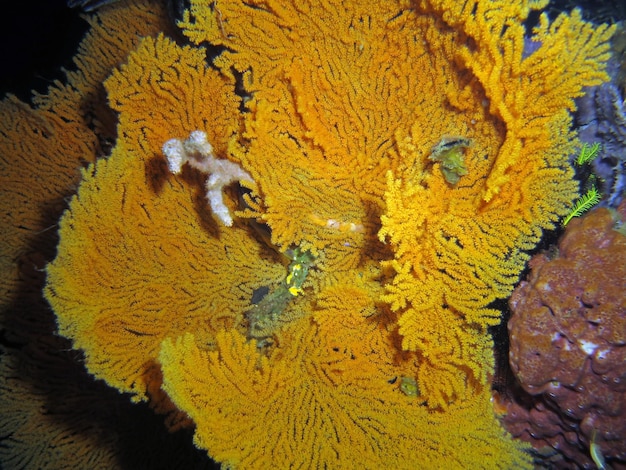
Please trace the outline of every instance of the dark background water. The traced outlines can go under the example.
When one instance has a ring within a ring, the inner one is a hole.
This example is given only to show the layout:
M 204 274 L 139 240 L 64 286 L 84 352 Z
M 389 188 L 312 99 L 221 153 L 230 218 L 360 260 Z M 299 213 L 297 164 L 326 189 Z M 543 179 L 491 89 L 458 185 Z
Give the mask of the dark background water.
M 79 42 L 87 29 L 87 24 L 80 16 L 80 12 L 67 8 L 65 0 L 5 0 L 0 3 L 0 55 L 0 97 L 8 92 L 16 94 L 21 98 L 28 100 L 33 89 L 43 93 L 55 79 L 60 79 L 64 77 L 61 67 L 70 67 Z

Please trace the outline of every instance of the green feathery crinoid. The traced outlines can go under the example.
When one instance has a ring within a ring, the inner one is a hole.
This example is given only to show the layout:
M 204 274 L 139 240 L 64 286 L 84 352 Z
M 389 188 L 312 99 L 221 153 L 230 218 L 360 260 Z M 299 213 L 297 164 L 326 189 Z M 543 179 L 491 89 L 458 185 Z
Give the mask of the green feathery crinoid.
M 562 225 L 566 226 L 573 217 L 578 217 L 587 211 L 598 203 L 601 199 L 600 193 L 598 192 L 597 188 L 593 187 L 577 200 L 569 214 L 564 218 Z
M 578 157 L 576 158 L 575 163 L 576 165 L 581 166 L 594 160 L 599 153 L 601 149 L 601 144 L 596 142 L 591 145 L 584 143 L 581 149 Z

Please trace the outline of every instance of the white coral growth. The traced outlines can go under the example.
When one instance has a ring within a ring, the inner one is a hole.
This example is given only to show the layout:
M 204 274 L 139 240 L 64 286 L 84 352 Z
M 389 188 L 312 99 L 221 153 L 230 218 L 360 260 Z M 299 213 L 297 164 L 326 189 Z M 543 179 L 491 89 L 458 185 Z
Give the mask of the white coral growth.
M 168 140 L 162 147 L 163 152 L 167 158 L 169 168 L 172 173 L 177 174 L 181 172 L 182 166 L 186 163 L 209 176 L 206 182 L 206 196 L 213 212 L 225 226 L 232 226 L 233 220 L 223 198 L 223 188 L 233 182 L 238 181 L 253 181 L 252 177 L 237 164 L 228 160 L 217 159 L 213 152 L 213 146 L 208 142 L 206 132 L 196 130 L 191 132 L 187 140 L 173 139 Z

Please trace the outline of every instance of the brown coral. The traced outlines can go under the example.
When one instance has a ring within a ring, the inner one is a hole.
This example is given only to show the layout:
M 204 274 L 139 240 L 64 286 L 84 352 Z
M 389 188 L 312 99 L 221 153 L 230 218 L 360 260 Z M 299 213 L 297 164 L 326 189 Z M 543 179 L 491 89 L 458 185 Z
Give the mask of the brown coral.
M 626 275 L 626 237 L 614 229 L 617 218 L 626 216 L 626 204 L 622 204 L 620 213 L 599 208 L 582 219 L 573 221 L 558 245 L 558 255 L 551 259 L 545 253 L 532 260 L 530 277 L 515 290 L 509 303 L 514 313 L 509 323 L 511 345 L 510 360 L 512 368 L 525 391 L 537 396 L 530 407 L 512 406 L 505 420 L 510 430 L 539 446 L 548 444 L 560 450 L 566 457 L 586 466 L 592 465 L 588 450 L 594 435 L 604 457 L 625 463 L 626 457 L 626 296 L 624 290 Z

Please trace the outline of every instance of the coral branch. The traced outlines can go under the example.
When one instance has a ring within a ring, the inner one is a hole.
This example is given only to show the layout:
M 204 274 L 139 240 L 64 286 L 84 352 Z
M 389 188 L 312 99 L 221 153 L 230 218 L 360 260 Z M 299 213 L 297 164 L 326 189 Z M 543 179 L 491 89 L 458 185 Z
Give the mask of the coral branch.
M 217 159 L 213 152 L 213 146 L 208 142 L 206 132 L 196 130 L 190 133 L 189 138 L 184 142 L 179 139 L 169 139 L 163 146 L 162 150 L 167 158 L 170 171 L 175 174 L 180 174 L 182 166 L 186 163 L 204 173 L 210 175 L 206 183 L 206 196 L 213 212 L 225 226 L 232 226 L 233 220 L 228 208 L 224 203 L 222 189 L 234 181 L 253 181 L 252 177 L 237 164 L 228 160 Z

